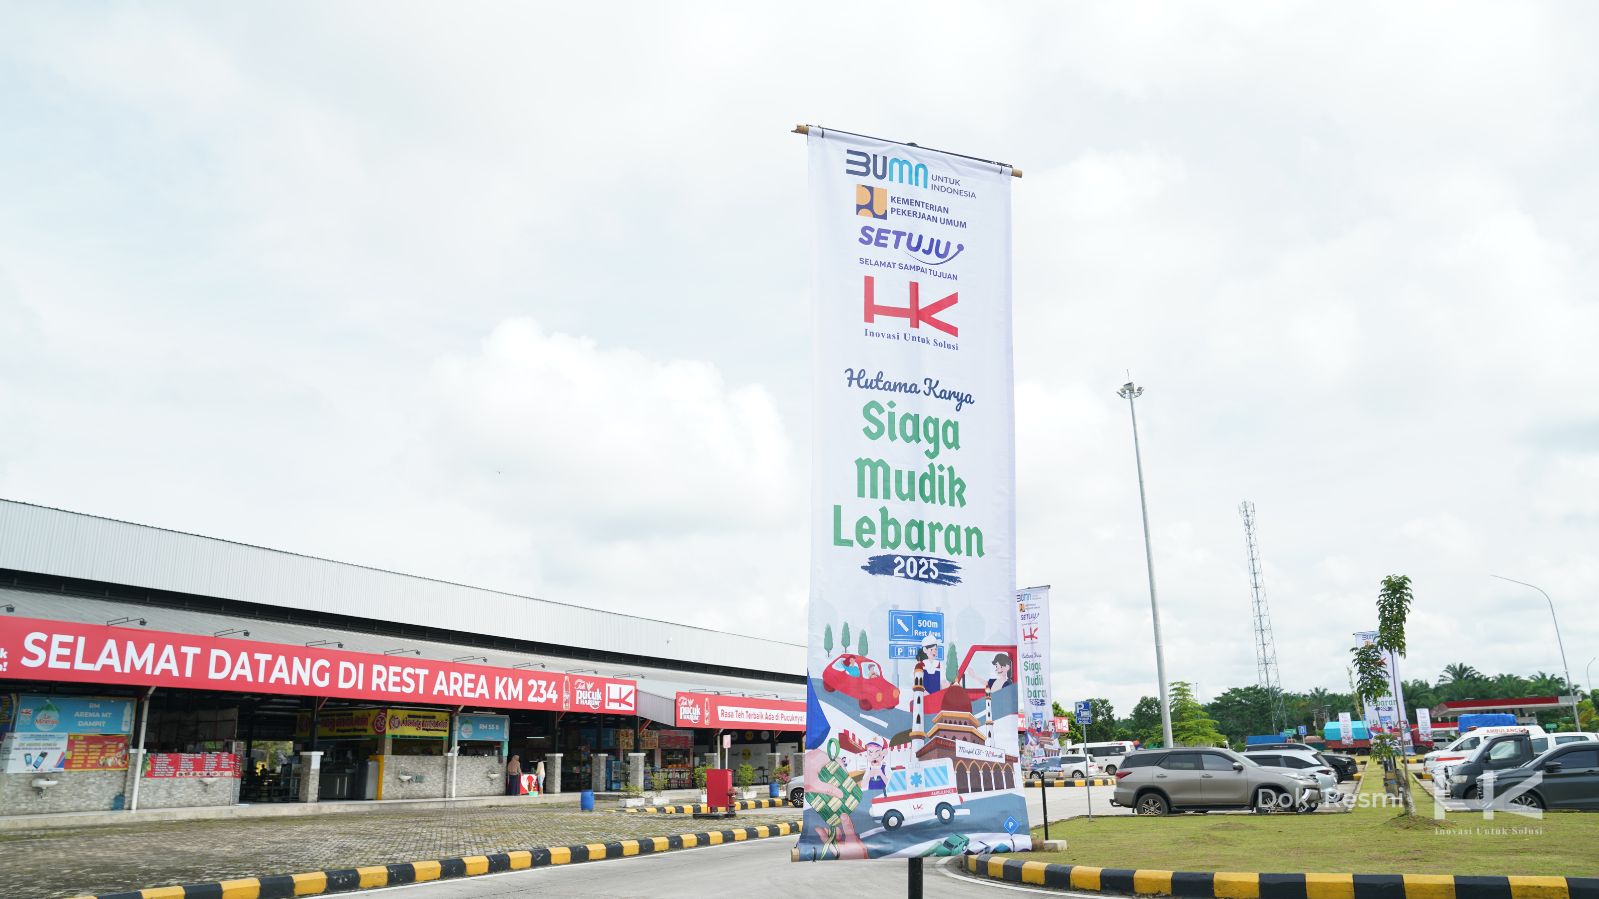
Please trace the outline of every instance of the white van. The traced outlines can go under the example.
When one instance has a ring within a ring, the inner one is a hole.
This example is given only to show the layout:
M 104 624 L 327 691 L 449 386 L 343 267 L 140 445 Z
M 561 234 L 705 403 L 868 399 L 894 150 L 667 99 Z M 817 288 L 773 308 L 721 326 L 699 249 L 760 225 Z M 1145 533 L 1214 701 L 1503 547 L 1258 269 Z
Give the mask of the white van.
M 1106 775 L 1114 775 L 1121 766 L 1124 756 L 1136 750 L 1136 744 L 1131 741 L 1108 741 L 1071 745 L 1064 748 L 1062 753 L 1086 755 L 1103 768 Z
M 1451 766 L 1466 761 L 1477 749 L 1486 738 L 1503 734 L 1526 733 L 1535 738 L 1547 736 L 1542 728 L 1536 725 L 1525 726 L 1493 726 L 1477 728 L 1459 737 L 1444 748 L 1427 753 L 1422 760 L 1423 769 L 1429 777 L 1437 778 L 1440 767 Z

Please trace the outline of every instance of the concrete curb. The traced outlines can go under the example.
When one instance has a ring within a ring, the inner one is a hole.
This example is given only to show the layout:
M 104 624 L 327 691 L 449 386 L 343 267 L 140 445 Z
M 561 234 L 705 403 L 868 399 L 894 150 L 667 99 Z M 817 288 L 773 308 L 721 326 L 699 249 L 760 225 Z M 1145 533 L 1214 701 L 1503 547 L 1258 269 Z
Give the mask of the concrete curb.
M 711 806 L 703 804 L 690 805 L 633 807 L 620 809 L 623 813 L 652 814 L 706 814 L 715 811 Z M 788 804 L 784 799 L 757 799 L 755 800 L 738 800 L 732 807 L 736 810 L 748 810 L 781 807 Z
M 1081 787 L 1089 785 L 1096 786 L 1114 787 L 1118 781 L 1113 777 L 1096 777 L 1087 779 L 1051 779 L 1043 783 L 1050 787 Z M 1024 788 L 1037 788 L 1041 785 L 1039 780 L 1035 779 L 1024 782 Z
M 965 856 L 963 867 L 970 873 L 1000 881 L 1064 890 L 1209 899 L 1599 899 L 1599 878 L 1540 876 L 1383 875 L 1319 873 L 1182 872 L 1104 868 L 1025 861 L 988 855 Z
M 78 897 L 78 899 L 288 899 L 487 874 L 618 858 L 797 834 L 801 826 L 787 822 L 688 834 L 526 850 L 503 853 L 232 880 L 197 883 Z

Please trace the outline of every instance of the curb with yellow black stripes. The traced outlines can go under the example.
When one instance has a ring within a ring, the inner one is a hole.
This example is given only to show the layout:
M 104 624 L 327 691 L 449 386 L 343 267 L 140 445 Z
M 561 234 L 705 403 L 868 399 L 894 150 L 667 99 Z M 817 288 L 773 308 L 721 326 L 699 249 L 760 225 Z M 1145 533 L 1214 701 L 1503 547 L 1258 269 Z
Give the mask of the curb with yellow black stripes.
M 968 872 L 996 880 L 1068 890 L 1207 899 L 1449 899 L 1599 899 L 1599 878 L 1540 876 L 1385 875 L 1314 873 L 1263 873 L 1185 872 L 1104 868 L 1025 861 L 989 855 L 965 856 L 964 867 Z
M 627 813 L 654 814 L 708 814 L 719 810 L 705 804 L 694 804 L 690 805 L 629 807 L 620 810 Z M 755 800 L 739 800 L 734 803 L 734 810 L 748 810 L 781 807 L 789 804 L 785 799 L 757 799 Z
M 1082 787 L 1088 785 L 1114 787 L 1118 781 L 1113 777 L 1096 777 L 1088 779 L 1051 779 L 1043 782 L 1050 787 Z M 1024 786 L 1028 788 L 1036 788 L 1040 786 L 1040 781 L 1036 779 L 1025 781 Z
M 211 882 L 112 893 L 78 899 L 279 899 L 339 893 L 365 889 L 634 856 L 797 834 L 800 826 L 786 821 L 772 824 L 688 834 L 526 850 L 494 854 Z

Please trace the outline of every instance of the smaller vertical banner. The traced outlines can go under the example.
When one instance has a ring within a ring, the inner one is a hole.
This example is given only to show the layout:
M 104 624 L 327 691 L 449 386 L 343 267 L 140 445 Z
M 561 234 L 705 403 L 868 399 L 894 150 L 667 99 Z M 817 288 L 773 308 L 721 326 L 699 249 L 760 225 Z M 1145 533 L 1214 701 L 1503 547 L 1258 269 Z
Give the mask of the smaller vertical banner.
M 1348 712 L 1340 712 L 1339 718 L 1340 741 L 1346 745 L 1354 743 L 1354 734 L 1351 714 Z
M 1048 734 L 1053 716 L 1050 685 L 1050 626 L 1049 611 L 1050 585 L 1023 589 L 1017 593 L 1018 657 L 1021 670 L 1018 675 L 1021 692 L 1021 727 L 1036 734 Z
M 1418 735 L 1422 742 L 1433 743 L 1432 731 L 1430 717 L 1430 710 L 1426 708 L 1419 708 L 1416 710 Z

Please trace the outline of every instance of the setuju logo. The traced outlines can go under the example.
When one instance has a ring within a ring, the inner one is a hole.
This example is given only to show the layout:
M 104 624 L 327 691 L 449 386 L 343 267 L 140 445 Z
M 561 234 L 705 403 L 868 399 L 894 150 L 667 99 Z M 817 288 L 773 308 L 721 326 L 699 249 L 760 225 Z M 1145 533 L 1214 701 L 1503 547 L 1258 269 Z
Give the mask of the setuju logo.
M 867 185 L 856 185 L 856 212 L 858 216 L 867 217 L 882 220 L 887 219 L 889 196 L 886 188 L 874 187 Z
M 925 188 L 930 186 L 929 170 L 926 165 L 901 158 L 885 156 L 854 149 L 846 149 L 845 173 L 855 177 L 870 177 L 876 180 L 895 182 Z
M 602 703 L 602 692 L 600 682 L 581 678 L 573 680 L 573 704 L 594 710 L 600 710 Z
M 947 239 L 932 238 L 915 232 L 863 225 L 858 240 L 861 245 L 900 250 L 916 261 L 933 266 L 941 265 L 955 259 L 964 249 L 964 244 L 959 244 Z

